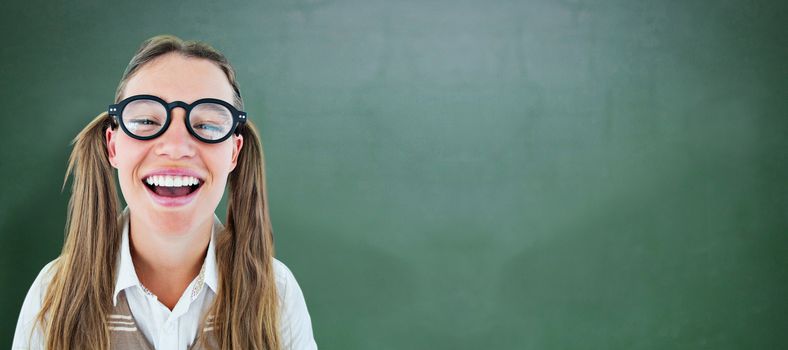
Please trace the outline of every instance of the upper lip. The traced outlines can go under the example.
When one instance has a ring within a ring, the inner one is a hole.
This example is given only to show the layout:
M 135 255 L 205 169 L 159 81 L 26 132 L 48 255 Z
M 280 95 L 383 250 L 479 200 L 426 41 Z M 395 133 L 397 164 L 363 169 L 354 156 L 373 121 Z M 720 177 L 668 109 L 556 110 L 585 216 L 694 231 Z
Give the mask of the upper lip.
M 187 168 L 159 168 L 161 169 L 156 169 L 149 172 L 141 178 L 144 180 L 151 176 L 156 176 L 154 175 L 162 176 L 166 175 L 175 176 L 190 176 L 194 177 L 203 182 L 204 178 L 197 172 L 191 169 Z

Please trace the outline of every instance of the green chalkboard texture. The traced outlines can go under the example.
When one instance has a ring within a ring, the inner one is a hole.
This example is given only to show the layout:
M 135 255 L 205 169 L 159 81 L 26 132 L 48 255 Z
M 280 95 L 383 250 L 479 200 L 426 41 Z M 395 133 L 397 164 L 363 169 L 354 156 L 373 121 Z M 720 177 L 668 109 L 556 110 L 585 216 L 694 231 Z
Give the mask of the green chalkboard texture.
M 320 348 L 332 349 L 788 349 L 788 84 L 785 1 L 671 1 L 581 0 L 469 1 L 321 0 L 160 2 L 156 1 L 29 1 L 4 4 L 0 15 L 2 31 L 0 193 L 0 347 L 9 348 L 24 295 L 41 267 L 57 256 L 62 245 L 68 192 L 60 192 L 72 137 L 111 102 L 121 73 L 142 40 L 162 32 L 208 42 L 226 54 L 237 70 L 248 114 L 260 126 L 265 150 L 269 196 L 278 257 L 292 269 L 304 292 Z

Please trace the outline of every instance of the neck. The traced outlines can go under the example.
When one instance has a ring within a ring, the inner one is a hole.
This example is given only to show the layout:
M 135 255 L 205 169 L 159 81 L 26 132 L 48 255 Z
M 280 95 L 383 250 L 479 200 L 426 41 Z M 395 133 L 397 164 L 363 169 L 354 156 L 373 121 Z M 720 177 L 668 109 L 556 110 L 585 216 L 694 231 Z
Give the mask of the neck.
M 140 282 L 158 298 L 168 308 L 173 309 L 179 299 L 192 280 L 198 275 L 205 258 L 211 237 L 213 218 L 187 225 L 174 231 L 167 225 L 159 225 L 141 220 L 131 213 L 129 234 L 131 254 L 135 269 Z

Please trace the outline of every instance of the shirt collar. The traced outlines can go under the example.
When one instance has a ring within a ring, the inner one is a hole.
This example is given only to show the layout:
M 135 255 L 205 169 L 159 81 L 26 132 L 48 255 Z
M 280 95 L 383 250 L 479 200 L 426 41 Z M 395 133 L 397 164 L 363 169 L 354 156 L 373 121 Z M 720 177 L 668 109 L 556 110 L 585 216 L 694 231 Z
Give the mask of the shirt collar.
M 123 231 L 122 232 L 121 245 L 117 263 L 118 269 L 113 297 L 113 305 L 117 306 L 117 297 L 120 292 L 130 287 L 137 286 L 142 287 L 135 270 L 130 252 L 129 239 L 129 210 L 127 206 L 121 214 Z M 214 213 L 214 221 L 212 227 L 212 233 L 205 259 L 203 263 L 204 274 L 203 281 L 199 281 L 199 275 L 197 279 L 200 285 L 193 287 L 197 289 L 197 294 L 202 287 L 202 282 L 206 285 L 216 294 L 218 286 L 218 277 L 215 253 L 215 245 L 216 235 L 222 231 L 224 227 L 218 218 Z

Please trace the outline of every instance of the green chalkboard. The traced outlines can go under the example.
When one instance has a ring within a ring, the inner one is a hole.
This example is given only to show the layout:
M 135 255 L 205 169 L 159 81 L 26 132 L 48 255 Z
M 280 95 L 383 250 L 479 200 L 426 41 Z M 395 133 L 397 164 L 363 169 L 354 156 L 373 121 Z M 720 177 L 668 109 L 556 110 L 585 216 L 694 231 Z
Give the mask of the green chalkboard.
M 3 131 L 0 144 L 0 348 L 9 347 L 24 296 L 40 268 L 59 254 L 69 192 L 60 193 L 71 138 L 91 119 L 108 106 L 125 65 L 144 38 L 165 33 L 208 42 L 226 54 L 236 68 L 248 113 L 262 131 L 277 256 L 292 269 L 304 292 L 320 349 L 788 349 L 788 97 L 787 2 L 570 0 L 478 1 L 311 0 L 165 3 L 150 1 L 30 1 L 4 4 L 0 22 L 4 39 L 0 71 Z

